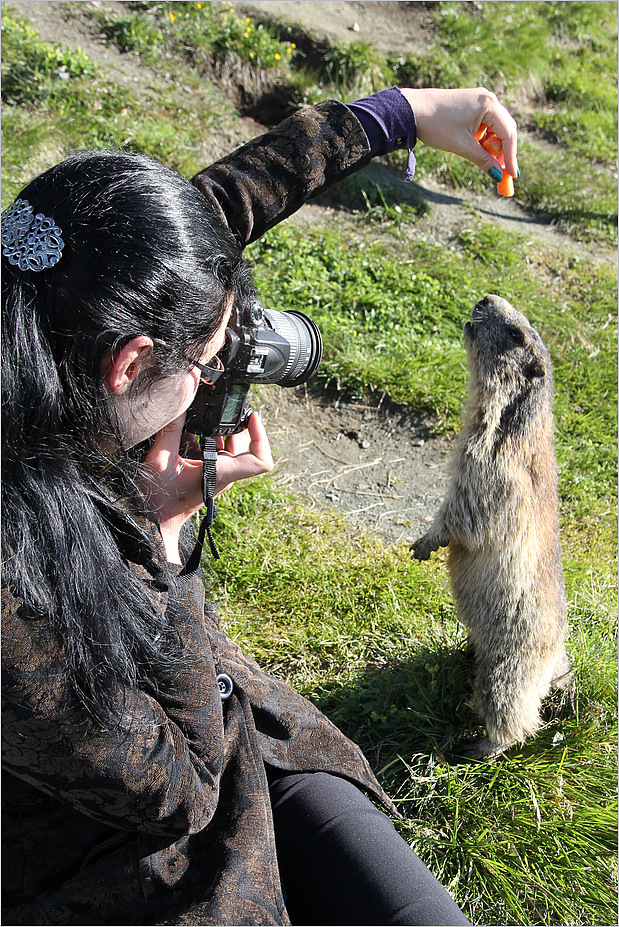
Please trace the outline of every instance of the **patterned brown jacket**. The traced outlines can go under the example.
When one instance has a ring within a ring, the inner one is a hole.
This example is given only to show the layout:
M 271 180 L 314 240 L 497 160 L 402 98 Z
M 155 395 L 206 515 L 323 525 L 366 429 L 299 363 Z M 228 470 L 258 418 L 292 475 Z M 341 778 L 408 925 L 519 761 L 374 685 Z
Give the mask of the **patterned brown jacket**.
M 266 674 L 226 636 L 213 609 L 204 605 L 204 588 L 197 576 L 182 579 L 170 573 L 161 579 L 161 608 L 168 608 L 184 643 L 187 668 L 165 684 L 174 697 L 144 692 L 122 692 L 128 720 L 120 729 L 100 730 L 84 712 L 67 710 L 63 647 L 49 637 L 43 624 L 23 616 L 21 604 L 7 592 L 3 597 L 4 714 L 3 718 L 4 924 L 289 924 L 279 879 L 264 762 L 285 770 L 324 770 L 349 778 L 395 812 L 361 753 L 318 709 L 278 679 Z M 295 210 L 307 199 L 369 161 L 367 138 L 355 116 L 342 103 L 328 102 L 298 113 L 195 177 L 194 182 L 246 245 Z M 233 681 L 232 694 L 222 700 L 216 679 L 223 673 Z M 146 521 L 140 525 L 161 546 L 157 526 Z

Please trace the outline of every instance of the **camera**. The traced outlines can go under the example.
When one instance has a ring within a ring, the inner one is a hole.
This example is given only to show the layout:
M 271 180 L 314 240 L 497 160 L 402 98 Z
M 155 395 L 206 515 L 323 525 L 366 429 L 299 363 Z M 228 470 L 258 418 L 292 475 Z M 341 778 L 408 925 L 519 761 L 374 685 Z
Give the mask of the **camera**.
M 252 383 L 276 384 L 292 387 L 307 381 L 316 371 L 322 359 L 322 338 L 316 325 L 306 314 L 293 310 L 284 312 L 267 309 L 255 300 L 251 310 L 252 326 L 245 326 L 235 323 L 226 328 L 226 342 L 219 356 L 224 368 L 222 374 L 213 385 L 201 383 L 186 416 L 185 430 L 202 436 L 229 435 L 244 430 L 252 410 L 246 398 Z

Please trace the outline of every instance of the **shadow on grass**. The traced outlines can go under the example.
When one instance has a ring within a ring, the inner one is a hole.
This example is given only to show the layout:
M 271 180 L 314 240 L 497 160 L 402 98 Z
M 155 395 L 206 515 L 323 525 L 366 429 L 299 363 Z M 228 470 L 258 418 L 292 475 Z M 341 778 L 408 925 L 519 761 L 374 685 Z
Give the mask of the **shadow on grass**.
M 318 205 L 333 207 L 363 213 L 378 209 L 389 211 L 395 209 L 411 218 L 425 215 L 429 210 L 431 201 L 443 201 L 441 194 L 434 194 L 415 183 L 405 183 L 401 172 L 387 165 L 371 164 L 353 176 L 345 178 L 313 201 Z M 450 202 L 462 203 L 461 199 L 444 197 Z
M 441 752 L 477 724 L 470 702 L 473 669 L 473 661 L 462 648 L 446 645 L 433 647 L 424 645 L 415 650 L 408 661 L 382 661 L 367 665 L 362 674 L 345 684 L 336 684 L 313 693 L 312 698 L 330 719 L 370 754 L 378 750 L 409 754 Z
M 431 760 L 442 762 L 460 740 L 483 735 L 484 729 L 472 706 L 472 687 L 474 672 L 474 658 L 461 646 L 424 646 L 415 650 L 408 661 L 387 661 L 368 665 L 362 674 L 347 683 L 324 688 L 312 694 L 312 699 L 339 728 L 362 748 L 375 770 L 387 770 L 394 764 L 400 768 L 414 758 L 423 764 Z M 555 694 L 544 702 L 542 710 L 542 731 L 522 747 L 509 750 L 509 756 L 519 752 L 524 756 L 551 749 L 563 739 L 554 724 L 574 714 L 569 692 Z

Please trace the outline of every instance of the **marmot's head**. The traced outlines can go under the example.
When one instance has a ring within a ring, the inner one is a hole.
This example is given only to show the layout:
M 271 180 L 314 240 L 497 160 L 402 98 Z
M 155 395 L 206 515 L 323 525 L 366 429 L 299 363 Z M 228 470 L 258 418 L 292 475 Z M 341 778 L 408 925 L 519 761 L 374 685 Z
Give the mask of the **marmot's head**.
M 509 404 L 552 392 L 552 374 L 549 354 L 540 337 L 524 315 L 513 307 L 507 300 L 495 295 L 488 295 L 478 302 L 473 309 L 472 318 L 464 327 L 465 342 L 468 354 L 473 397 L 487 402 L 491 396 L 504 408 Z

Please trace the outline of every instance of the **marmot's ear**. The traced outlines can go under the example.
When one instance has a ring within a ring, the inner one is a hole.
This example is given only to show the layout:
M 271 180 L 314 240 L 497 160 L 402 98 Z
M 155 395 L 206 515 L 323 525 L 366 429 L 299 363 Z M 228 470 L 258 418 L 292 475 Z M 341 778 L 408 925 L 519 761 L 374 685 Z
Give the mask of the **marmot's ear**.
M 531 359 L 527 364 L 524 369 L 525 376 L 529 379 L 542 378 L 546 376 L 546 365 L 543 358 L 535 351 L 532 354 Z

